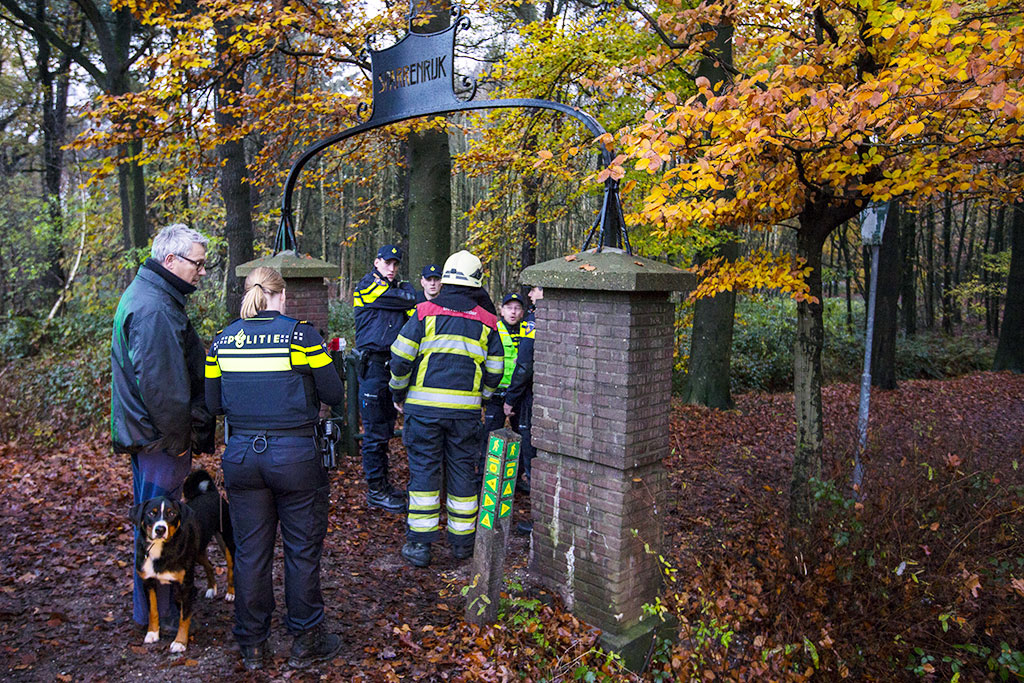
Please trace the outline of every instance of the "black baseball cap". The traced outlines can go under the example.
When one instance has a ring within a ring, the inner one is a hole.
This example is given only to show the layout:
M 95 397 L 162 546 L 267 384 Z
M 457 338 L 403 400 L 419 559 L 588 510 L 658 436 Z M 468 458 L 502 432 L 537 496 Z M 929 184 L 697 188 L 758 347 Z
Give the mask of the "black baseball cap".
M 377 257 L 386 260 L 394 259 L 395 260 L 401 261 L 403 256 L 401 248 L 396 245 L 387 244 L 380 248 L 377 253 Z
M 508 293 L 502 300 L 502 306 L 512 301 L 519 302 L 525 309 L 525 303 L 522 297 L 517 293 Z
M 437 278 L 441 278 L 441 270 L 434 264 L 428 264 L 423 268 L 421 273 L 422 277 L 427 279 L 436 277 Z

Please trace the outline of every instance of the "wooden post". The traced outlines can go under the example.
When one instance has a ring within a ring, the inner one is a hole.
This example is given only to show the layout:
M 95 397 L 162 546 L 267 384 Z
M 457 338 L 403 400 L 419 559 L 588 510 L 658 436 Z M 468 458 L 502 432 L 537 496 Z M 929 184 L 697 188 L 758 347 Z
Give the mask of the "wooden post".
M 493 623 L 497 620 L 499 598 L 503 583 L 503 570 L 506 540 L 509 534 L 512 518 L 513 498 L 518 471 L 520 444 L 520 435 L 506 428 L 490 432 L 488 443 L 475 541 L 472 578 L 467 591 L 466 620 L 479 625 Z

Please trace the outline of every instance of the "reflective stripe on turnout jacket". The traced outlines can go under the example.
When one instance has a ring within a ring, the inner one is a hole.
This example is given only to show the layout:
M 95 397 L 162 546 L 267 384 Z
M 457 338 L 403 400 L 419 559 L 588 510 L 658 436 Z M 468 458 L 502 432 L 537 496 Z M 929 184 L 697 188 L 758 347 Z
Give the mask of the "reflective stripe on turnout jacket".
M 455 417 L 462 415 L 478 419 L 482 400 L 490 397 L 500 382 L 504 368 L 503 351 L 497 328 L 497 317 L 478 306 L 468 311 L 456 311 L 428 301 L 416 305 L 416 315 L 407 322 L 391 347 L 391 380 L 389 385 L 397 400 L 404 396 L 406 414 L 424 417 Z

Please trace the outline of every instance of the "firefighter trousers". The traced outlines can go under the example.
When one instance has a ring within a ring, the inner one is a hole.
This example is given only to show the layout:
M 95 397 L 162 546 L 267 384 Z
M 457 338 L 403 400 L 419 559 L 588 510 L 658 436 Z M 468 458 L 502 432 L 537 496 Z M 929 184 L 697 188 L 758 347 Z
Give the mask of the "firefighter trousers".
M 417 542 L 430 543 L 440 539 L 441 485 L 444 477 L 448 543 L 453 547 L 468 548 L 474 545 L 479 479 L 475 473 L 483 435 L 479 414 L 474 412 L 469 415 L 450 418 L 418 417 L 406 414 L 403 430 L 403 442 L 407 448 L 410 476 L 407 540 Z

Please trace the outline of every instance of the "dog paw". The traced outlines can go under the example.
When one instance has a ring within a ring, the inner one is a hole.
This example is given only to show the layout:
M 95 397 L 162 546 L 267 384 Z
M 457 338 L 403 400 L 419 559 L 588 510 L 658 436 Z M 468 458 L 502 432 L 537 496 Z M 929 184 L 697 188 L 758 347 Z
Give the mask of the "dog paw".
M 233 602 L 235 598 L 235 597 L 234 593 L 230 592 L 229 592 L 225 594 L 225 601 L 229 602 Z
M 170 647 L 170 651 L 173 653 L 180 653 L 186 651 L 186 644 L 178 641 L 173 641 Z
M 208 588 L 205 593 L 205 597 L 208 599 L 214 598 L 216 595 L 216 588 Z
M 146 633 L 144 640 L 144 644 L 149 644 L 157 642 L 159 639 L 159 631 L 150 631 Z

